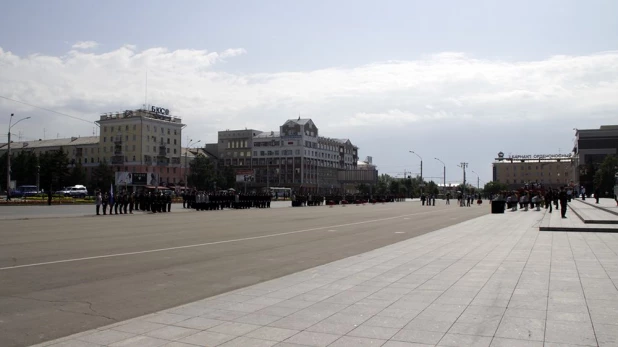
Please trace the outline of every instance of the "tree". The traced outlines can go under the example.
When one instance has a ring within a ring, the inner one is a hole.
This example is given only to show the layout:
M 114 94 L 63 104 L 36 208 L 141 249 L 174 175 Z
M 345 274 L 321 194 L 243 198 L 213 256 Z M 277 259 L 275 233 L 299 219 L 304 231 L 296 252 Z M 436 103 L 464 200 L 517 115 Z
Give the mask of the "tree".
M 426 194 L 439 194 L 439 188 L 437 184 L 433 181 L 431 181 L 427 183 L 424 190 Z
M 367 184 L 361 183 L 356 186 L 356 188 L 359 193 L 359 194 L 366 195 L 370 194 L 370 188 Z
M 84 169 L 81 164 L 82 163 L 78 163 L 74 165 L 74 166 L 70 171 L 68 178 L 67 176 L 67 181 L 68 185 L 72 185 L 85 184 L 86 178 L 86 174 Z
M 217 187 L 220 187 L 222 189 L 226 189 L 233 188 L 236 183 L 236 176 L 233 168 L 229 166 L 225 166 L 221 165 L 217 171 Z
M 615 182 L 615 175 L 618 170 L 618 158 L 613 155 L 607 155 L 596 171 L 594 175 L 594 181 L 593 179 L 594 187 L 594 191 L 598 188 L 601 196 L 607 195 L 612 196 Z
M 69 160 L 67 155 L 61 147 L 59 150 L 54 150 L 43 153 L 39 157 L 39 161 L 41 169 L 40 172 L 40 179 L 41 187 L 45 187 L 53 192 L 57 188 L 63 187 L 67 182 L 67 178 L 69 174 L 69 166 L 68 168 Z
M 105 162 L 100 162 L 98 166 L 93 170 L 92 175 L 92 179 L 90 185 L 93 190 L 99 189 L 102 191 L 107 191 L 111 184 L 115 183 L 115 175 L 112 167 L 111 167 Z
M 214 165 L 210 159 L 199 153 L 192 161 L 190 164 L 190 168 L 191 172 L 188 178 L 188 183 L 193 187 L 199 190 L 209 190 L 213 188 L 214 184 L 218 178 L 217 172 L 215 170 Z M 221 183 L 227 183 L 226 181 Z M 220 185 L 219 181 L 217 184 Z M 223 176 L 221 177 L 225 180 Z
M 483 189 L 486 194 L 499 194 L 500 192 L 507 191 L 509 187 L 505 184 L 500 182 L 494 181 L 490 181 L 485 184 Z

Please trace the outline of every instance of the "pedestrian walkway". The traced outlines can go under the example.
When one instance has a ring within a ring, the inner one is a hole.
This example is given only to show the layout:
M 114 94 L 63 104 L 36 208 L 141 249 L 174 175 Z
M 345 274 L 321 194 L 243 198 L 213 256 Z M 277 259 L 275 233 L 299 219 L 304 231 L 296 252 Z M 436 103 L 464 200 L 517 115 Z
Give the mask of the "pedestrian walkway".
M 584 223 L 589 224 L 618 224 L 618 214 L 614 214 L 604 209 L 598 207 L 600 205 L 592 205 L 581 201 L 581 200 L 573 199 L 569 204 L 569 206 L 573 211 Z
M 488 215 L 349 258 L 196 302 L 38 345 L 59 347 L 78 346 L 156 346 L 179 347 L 212 346 L 276 346 L 280 347 L 317 346 L 382 346 L 386 347 L 463 346 L 615 346 L 618 342 L 618 235 L 606 233 L 542 232 L 539 227 L 544 211 Z

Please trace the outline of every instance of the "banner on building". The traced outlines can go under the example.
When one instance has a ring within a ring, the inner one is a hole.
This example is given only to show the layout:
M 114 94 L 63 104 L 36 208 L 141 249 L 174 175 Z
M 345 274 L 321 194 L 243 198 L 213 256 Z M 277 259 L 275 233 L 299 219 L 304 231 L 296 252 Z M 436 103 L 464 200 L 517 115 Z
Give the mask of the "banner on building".
M 143 185 L 159 186 L 159 177 L 158 173 L 151 172 L 147 173 L 120 172 L 115 172 L 115 179 L 116 185 L 120 186 L 127 185 L 136 185 L 140 186 Z
M 254 179 L 254 175 L 253 170 L 237 170 L 236 173 L 236 182 L 252 182 Z

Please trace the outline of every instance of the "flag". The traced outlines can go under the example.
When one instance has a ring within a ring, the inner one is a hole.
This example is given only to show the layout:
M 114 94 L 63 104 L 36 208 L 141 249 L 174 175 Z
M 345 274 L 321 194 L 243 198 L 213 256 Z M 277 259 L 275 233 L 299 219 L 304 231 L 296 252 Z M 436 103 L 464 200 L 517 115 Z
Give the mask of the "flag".
M 113 184 L 110 183 L 110 204 L 113 204 L 114 202 L 114 193 Z

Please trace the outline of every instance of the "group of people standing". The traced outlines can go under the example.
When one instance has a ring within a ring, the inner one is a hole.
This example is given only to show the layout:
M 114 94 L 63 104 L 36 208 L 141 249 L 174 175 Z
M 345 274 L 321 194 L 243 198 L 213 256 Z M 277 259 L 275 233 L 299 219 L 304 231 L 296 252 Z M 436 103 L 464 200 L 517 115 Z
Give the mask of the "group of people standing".
M 133 210 L 156 213 L 167 212 L 171 212 L 172 196 L 161 192 L 143 192 L 137 193 L 124 190 L 115 195 L 112 193 L 97 191 L 95 195 L 96 215 L 106 215 L 109 207 L 109 215 L 116 214 L 133 214 Z
M 552 213 L 552 206 L 555 206 L 556 211 L 560 205 L 561 217 L 567 219 L 566 215 L 568 203 L 571 199 L 571 194 L 568 194 L 566 189 L 564 186 L 559 189 L 550 188 L 543 193 L 541 190 L 533 191 L 524 191 L 519 193 L 513 192 L 507 198 L 507 206 L 515 211 L 518 205 L 521 210 L 526 211 L 530 208 L 537 208 L 538 211 L 543 205 L 545 209 L 549 209 L 549 213 Z

